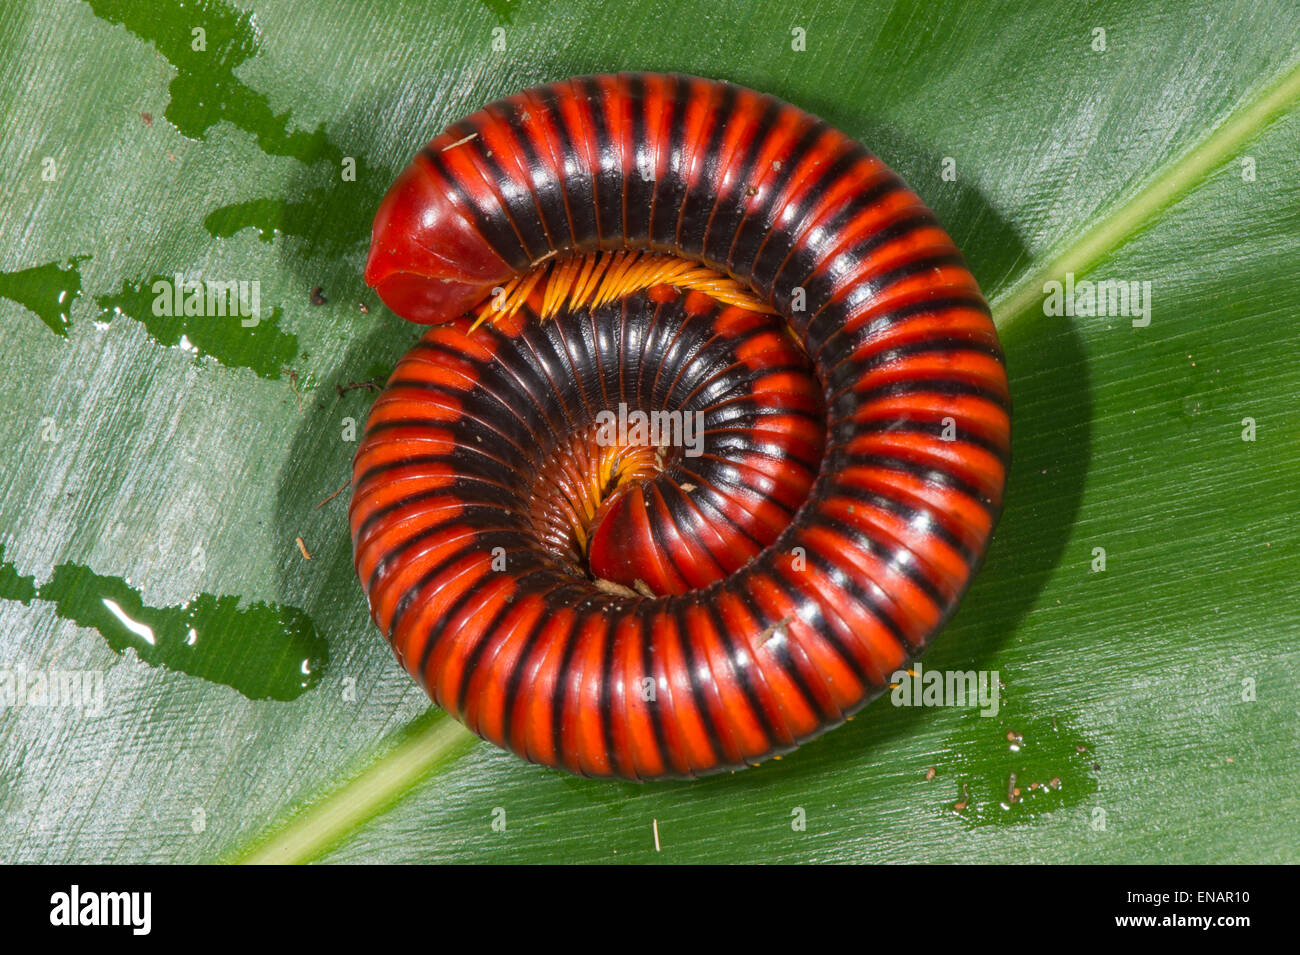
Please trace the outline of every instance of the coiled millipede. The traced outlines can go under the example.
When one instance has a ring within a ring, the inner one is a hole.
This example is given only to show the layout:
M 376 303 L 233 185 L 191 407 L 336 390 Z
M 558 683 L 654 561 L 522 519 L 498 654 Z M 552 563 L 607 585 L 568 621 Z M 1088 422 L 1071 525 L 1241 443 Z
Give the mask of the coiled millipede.
M 1001 506 L 1010 449 L 1010 403 L 1002 355 L 989 310 L 959 252 L 919 198 L 881 160 L 828 124 L 778 99 L 729 84 L 677 75 L 615 74 L 552 83 L 502 99 L 448 128 L 395 181 L 377 213 L 365 279 L 398 315 L 433 326 L 400 362 L 374 405 L 355 459 L 350 517 L 356 566 L 374 617 L 402 663 L 439 705 L 479 735 L 530 760 L 584 775 L 648 779 L 737 769 L 785 752 L 851 716 L 922 652 L 956 607 L 985 552 Z

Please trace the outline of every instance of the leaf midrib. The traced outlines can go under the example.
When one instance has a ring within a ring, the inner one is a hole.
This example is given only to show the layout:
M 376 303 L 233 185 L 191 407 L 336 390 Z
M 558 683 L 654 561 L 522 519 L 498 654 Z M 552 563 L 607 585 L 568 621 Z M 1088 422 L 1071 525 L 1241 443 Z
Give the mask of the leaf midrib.
M 1030 268 L 991 298 L 994 323 L 1001 332 L 1041 307 L 1045 283 L 1071 272 L 1081 277 L 1141 233 L 1228 161 L 1242 145 L 1260 135 L 1271 122 L 1289 112 L 1300 98 L 1300 63 L 1298 59 L 1271 81 L 1243 99 L 1213 130 L 1179 155 L 1155 169 L 1138 190 L 1119 202 L 1076 237 L 1057 244 L 1040 266 Z M 296 813 L 291 811 L 265 834 L 237 847 L 227 857 L 228 861 L 259 864 L 309 862 L 320 857 L 391 808 L 434 771 L 451 763 L 477 741 L 475 736 L 442 713 L 432 711 L 413 722 L 368 765 Z
M 1243 144 L 1257 136 L 1274 120 L 1290 110 L 1300 96 L 1300 59 L 1273 81 L 1250 94 L 1210 132 L 1177 157 L 1158 167 L 1137 191 L 1116 204 L 1075 239 L 1059 243 L 1040 266 L 1027 270 L 1020 279 L 1000 290 L 991 300 L 995 324 L 1002 332 L 1026 314 L 1033 312 L 1044 296 L 1043 284 L 1071 272 L 1080 277 L 1141 233 L 1228 161 Z

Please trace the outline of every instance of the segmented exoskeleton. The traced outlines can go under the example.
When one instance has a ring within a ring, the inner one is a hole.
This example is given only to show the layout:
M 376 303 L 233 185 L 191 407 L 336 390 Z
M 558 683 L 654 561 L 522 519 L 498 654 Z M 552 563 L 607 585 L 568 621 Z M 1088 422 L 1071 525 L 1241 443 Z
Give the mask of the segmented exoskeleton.
M 961 255 L 920 199 L 876 157 L 834 127 L 780 100 L 729 84 L 682 76 L 622 73 L 573 79 L 508 96 L 446 129 L 396 181 L 377 214 L 366 279 L 399 315 L 436 326 L 403 358 L 374 407 L 356 457 L 351 515 L 356 564 L 378 626 L 436 702 L 480 735 L 531 760 L 589 775 L 644 779 L 732 770 L 784 752 L 855 713 L 921 652 L 955 609 L 986 549 L 1001 506 L 1009 454 L 1010 406 L 1002 355 L 988 308 Z M 670 439 L 635 440 L 602 427 L 617 410 L 677 427 Z

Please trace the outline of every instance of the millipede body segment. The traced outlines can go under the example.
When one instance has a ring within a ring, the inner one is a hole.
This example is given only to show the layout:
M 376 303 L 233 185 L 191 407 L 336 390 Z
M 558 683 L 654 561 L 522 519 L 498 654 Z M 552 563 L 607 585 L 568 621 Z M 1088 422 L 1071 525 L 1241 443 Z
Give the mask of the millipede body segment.
M 403 664 L 439 705 L 478 734 L 531 760 L 586 775 L 645 779 L 737 769 L 790 750 L 856 712 L 923 650 L 955 609 L 986 549 L 1001 506 L 1010 449 L 1010 403 L 1002 355 L 987 305 L 956 248 L 917 195 L 864 147 L 815 117 L 772 97 L 720 82 L 676 75 L 620 74 L 579 78 L 532 89 L 489 105 L 436 137 L 394 184 L 377 213 L 365 279 L 399 315 L 434 326 L 402 360 L 374 406 L 356 457 L 350 515 L 356 565 L 375 620 Z

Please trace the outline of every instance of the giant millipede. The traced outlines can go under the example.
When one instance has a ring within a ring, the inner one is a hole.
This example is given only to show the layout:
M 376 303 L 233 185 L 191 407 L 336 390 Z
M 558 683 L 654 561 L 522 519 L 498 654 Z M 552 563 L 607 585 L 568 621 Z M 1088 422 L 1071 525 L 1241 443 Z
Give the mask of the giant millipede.
M 350 517 L 356 567 L 378 627 L 433 700 L 477 734 L 530 760 L 585 775 L 646 779 L 739 769 L 787 751 L 851 716 L 922 652 L 956 607 L 986 550 L 1001 506 L 1010 449 L 1010 403 L 1002 354 L 987 304 L 955 245 L 915 193 L 864 147 L 823 121 L 775 98 L 727 83 L 685 76 L 629 73 L 553 82 L 498 101 L 445 129 L 395 181 L 377 212 L 365 279 L 398 315 L 433 326 L 401 360 L 374 405 L 355 459 Z M 614 413 L 638 428 L 610 429 Z

